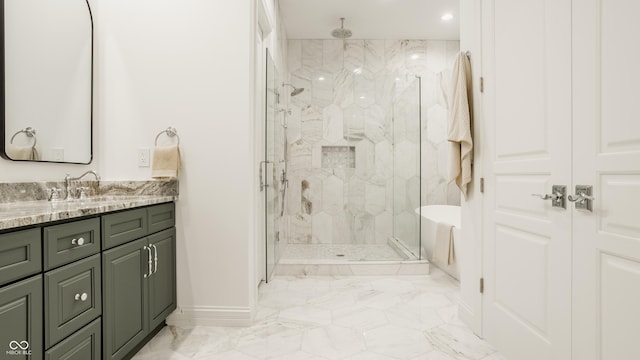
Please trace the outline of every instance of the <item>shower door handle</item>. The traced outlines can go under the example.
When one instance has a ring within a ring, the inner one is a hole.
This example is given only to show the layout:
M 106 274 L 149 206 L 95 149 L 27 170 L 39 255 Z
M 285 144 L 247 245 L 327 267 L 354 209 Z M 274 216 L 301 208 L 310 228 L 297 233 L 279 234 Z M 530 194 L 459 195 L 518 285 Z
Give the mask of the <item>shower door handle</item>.
M 273 164 L 273 162 L 264 160 L 266 161 L 260 161 L 259 172 L 260 189 L 261 193 L 264 189 L 264 188 L 270 186 L 267 181 L 268 177 L 268 167 L 267 169 L 268 164 Z M 263 167 L 264 165 L 264 169 L 263 171 Z

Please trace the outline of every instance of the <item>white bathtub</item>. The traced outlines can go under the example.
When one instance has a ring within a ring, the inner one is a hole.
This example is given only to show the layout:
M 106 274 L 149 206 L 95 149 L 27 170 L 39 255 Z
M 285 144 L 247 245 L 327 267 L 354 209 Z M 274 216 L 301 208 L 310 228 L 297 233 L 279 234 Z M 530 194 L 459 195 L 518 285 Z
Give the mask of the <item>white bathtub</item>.
M 441 205 L 429 205 L 414 209 L 416 213 L 422 216 L 421 221 L 422 231 L 421 235 L 422 251 L 429 261 L 453 277 L 459 279 L 459 262 L 461 231 L 461 209 L 459 206 Z M 447 265 L 446 262 L 434 262 L 432 261 L 435 244 L 436 224 L 440 222 L 453 225 L 453 243 L 455 260 L 452 265 Z

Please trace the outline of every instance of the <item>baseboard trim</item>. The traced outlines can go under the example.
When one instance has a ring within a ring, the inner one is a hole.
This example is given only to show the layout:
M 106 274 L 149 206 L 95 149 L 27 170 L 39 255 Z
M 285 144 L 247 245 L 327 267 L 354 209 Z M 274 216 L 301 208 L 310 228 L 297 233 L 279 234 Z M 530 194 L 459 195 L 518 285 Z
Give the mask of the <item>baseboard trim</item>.
M 462 322 L 469 326 L 470 329 L 478 336 L 482 338 L 482 333 L 481 329 L 476 327 L 477 321 L 476 317 L 474 313 L 471 308 L 467 304 L 462 301 L 458 302 L 458 316 Z
M 250 307 L 178 307 L 166 320 L 167 325 L 184 326 L 237 326 L 242 327 L 252 325 L 252 312 Z

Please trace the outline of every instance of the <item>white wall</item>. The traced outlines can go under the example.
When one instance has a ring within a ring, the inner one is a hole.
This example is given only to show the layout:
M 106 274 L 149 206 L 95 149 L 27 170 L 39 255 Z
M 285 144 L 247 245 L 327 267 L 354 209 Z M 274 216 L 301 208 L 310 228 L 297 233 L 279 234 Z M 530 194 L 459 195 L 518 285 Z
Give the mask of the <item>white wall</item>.
M 99 64 L 98 77 L 101 120 L 98 129 L 101 140 L 100 171 L 106 179 L 146 179 L 150 177 L 150 168 L 137 168 L 136 154 L 139 147 L 152 148 L 155 135 L 168 126 L 176 127 L 180 138 L 183 164 L 180 178 L 180 198 L 177 203 L 178 255 L 178 312 L 171 317 L 172 322 L 224 323 L 235 324 L 247 323 L 251 316 L 253 264 L 253 197 L 254 165 L 252 122 L 253 93 L 252 86 L 254 7 L 251 1 L 165 0 L 112 0 L 99 4 L 96 14 Z

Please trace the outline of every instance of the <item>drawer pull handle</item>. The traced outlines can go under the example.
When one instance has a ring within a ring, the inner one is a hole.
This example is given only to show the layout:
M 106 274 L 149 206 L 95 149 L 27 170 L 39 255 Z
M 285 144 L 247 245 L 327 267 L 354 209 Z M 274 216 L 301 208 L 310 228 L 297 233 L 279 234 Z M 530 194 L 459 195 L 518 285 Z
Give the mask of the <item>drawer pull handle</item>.
M 84 302 L 85 301 L 88 299 L 88 295 L 87 293 L 84 293 L 80 294 L 75 294 L 74 298 L 77 302 L 79 300 Z
M 78 238 L 80 239 L 72 239 L 71 243 L 74 245 L 80 246 L 84 244 L 85 242 L 84 238 L 82 237 Z

